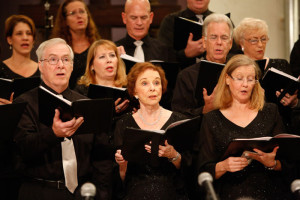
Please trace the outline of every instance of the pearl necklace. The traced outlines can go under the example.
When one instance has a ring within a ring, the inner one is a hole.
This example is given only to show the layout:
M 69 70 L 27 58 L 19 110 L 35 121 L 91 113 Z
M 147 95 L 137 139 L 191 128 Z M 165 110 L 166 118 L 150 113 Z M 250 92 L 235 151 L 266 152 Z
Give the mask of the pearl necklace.
M 137 112 L 139 117 L 142 121 L 143 123 L 149 126 L 151 126 L 155 125 L 160 121 L 162 114 L 162 109 L 160 106 L 160 112 L 158 118 L 158 119 L 151 123 L 146 122 L 146 121 L 140 112 L 140 110 Z

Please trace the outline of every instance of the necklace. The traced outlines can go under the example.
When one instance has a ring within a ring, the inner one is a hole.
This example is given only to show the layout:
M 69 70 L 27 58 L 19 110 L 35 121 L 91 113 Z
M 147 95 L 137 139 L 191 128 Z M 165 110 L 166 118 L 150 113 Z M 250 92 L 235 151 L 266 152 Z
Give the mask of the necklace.
M 142 121 L 143 123 L 149 126 L 151 126 L 155 125 L 160 121 L 162 114 L 162 109 L 160 106 L 160 112 L 158 117 L 157 120 L 153 121 L 155 122 L 150 123 L 146 122 L 146 121 L 140 112 L 140 110 L 137 112 L 139 116 L 139 117 Z

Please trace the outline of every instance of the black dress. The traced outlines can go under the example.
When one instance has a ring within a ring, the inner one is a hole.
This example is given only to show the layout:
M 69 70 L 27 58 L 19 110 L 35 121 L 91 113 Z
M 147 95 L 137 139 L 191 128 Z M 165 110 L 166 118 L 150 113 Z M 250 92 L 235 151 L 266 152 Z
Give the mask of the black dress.
M 83 75 L 84 75 L 86 67 L 87 57 L 87 53 L 88 55 L 89 48 L 87 49 L 81 53 L 75 53 L 74 56 L 73 69 L 69 82 L 69 87 L 70 89 L 74 89 L 78 80 Z
M 3 78 L 9 79 L 20 78 L 24 78 L 24 77 L 12 71 L 5 63 L 1 62 L 0 65 L 0 77 Z M 36 71 L 36 72 L 29 77 L 35 77 L 40 76 L 40 73 L 38 67 Z
M 161 161 L 158 167 L 154 167 L 146 164 L 145 165 L 133 163 L 128 162 L 126 175 L 125 179 L 124 184 L 125 199 L 129 199 L 160 200 L 166 200 L 187 199 L 181 172 L 184 164 L 181 165 L 181 169 L 177 170 L 175 166 L 165 158 L 161 158 Z M 137 124 L 131 114 L 127 114 L 127 115 L 117 122 L 114 141 L 116 146 L 121 146 L 125 127 L 129 127 L 140 128 Z M 167 126 L 174 122 L 185 118 L 184 116 L 178 113 L 173 112 L 169 119 L 162 128 L 163 129 L 167 128 Z M 182 163 L 184 159 L 184 154 L 180 152 L 182 156 Z
M 215 166 L 221 159 L 230 141 L 235 138 L 246 138 L 268 136 L 273 136 L 282 132 L 284 130 L 276 105 L 272 104 L 266 103 L 262 111 L 259 111 L 253 121 L 243 128 L 235 124 L 226 118 L 219 110 L 215 110 L 206 114 L 203 119 L 200 134 L 201 150 L 198 157 L 198 161 L 200 172 L 206 171 L 210 173 L 215 177 Z M 217 180 L 214 180 L 216 190 L 221 200 L 234 200 L 242 197 L 247 198 L 261 200 L 277 200 L 292 199 L 288 181 L 282 177 L 287 177 L 290 165 L 283 160 L 280 160 L 282 164 L 282 171 L 272 171 L 268 170 L 260 163 L 254 160 L 250 164 L 242 170 L 237 172 L 227 172 Z

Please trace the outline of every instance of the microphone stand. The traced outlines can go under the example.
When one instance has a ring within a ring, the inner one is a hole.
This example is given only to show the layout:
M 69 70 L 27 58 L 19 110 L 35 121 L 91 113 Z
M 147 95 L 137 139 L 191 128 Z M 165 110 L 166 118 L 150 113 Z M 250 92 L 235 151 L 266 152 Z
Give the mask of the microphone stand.
M 53 15 L 50 15 L 49 17 L 50 3 L 47 1 L 49 0 L 47 0 L 44 5 L 45 11 L 45 27 L 44 25 L 45 31 L 45 40 L 47 40 L 49 38 L 51 30 L 53 27 Z

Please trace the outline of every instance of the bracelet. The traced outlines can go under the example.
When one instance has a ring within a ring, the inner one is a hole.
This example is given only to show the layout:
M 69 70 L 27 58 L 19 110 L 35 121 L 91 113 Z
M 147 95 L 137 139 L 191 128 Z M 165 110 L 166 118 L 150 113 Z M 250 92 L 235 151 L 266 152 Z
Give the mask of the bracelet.
M 270 170 L 274 170 L 276 168 L 277 164 L 277 160 L 275 160 L 275 164 L 271 167 L 267 167 L 265 166 L 266 169 Z
M 169 163 L 170 162 L 174 162 L 174 161 L 178 160 L 178 159 L 180 155 L 178 152 L 177 153 L 176 157 L 172 158 L 168 158 Z

